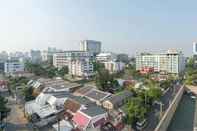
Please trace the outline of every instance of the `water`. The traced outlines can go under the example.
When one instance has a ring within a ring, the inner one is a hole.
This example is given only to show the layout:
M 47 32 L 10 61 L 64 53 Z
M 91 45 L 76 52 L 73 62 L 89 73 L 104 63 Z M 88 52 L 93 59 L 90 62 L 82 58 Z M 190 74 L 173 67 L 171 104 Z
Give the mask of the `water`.
M 170 125 L 169 126 L 167 131 L 193 131 L 193 124 L 195 108 L 195 100 L 193 100 L 187 95 L 183 95 L 183 96 L 175 113 Z

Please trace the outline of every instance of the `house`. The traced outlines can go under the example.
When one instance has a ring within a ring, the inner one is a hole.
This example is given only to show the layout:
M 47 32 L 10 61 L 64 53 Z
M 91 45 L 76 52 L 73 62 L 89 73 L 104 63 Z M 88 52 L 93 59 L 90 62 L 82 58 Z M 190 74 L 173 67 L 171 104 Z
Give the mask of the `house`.
M 73 115 L 80 109 L 81 105 L 80 103 L 73 99 L 69 98 L 65 101 L 64 106 L 64 108 L 66 112 L 71 113 L 69 114 Z
M 29 86 L 33 87 L 35 96 L 39 95 L 42 91 L 44 93 L 51 92 L 59 92 L 64 91 L 73 92 L 81 87 L 82 85 L 77 83 L 73 83 L 65 82 L 64 80 L 60 79 L 53 79 L 39 78 L 41 79 L 34 80 L 30 80 L 28 83 Z
M 56 131 L 72 131 L 74 127 L 73 126 L 70 122 L 65 120 L 62 120 L 59 122 L 59 126 L 58 124 L 58 123 L 54 124 L 53 127 L 55 130 Z M 58 130 L 58 125 L 59 127 L 59 128 Z
M 94 102 L 98 105 L 102 105 L 102 101 L 109 97 L 110 95 L 111 97 L 111 93 L 105 92 L 95 89 L 91 89 L 90 91 L 85 94 L 85 97 Z
M 40 93 L 39 96 L 37 96 L 35 100 L 30 101 L 26 103 L 25 104 L 25 112 L 26 116 L 30 116 L 30 118 L 35 118 L 32 116 L 36 116 L 37 118 L 36 123 L 39 123 L 40 126 L 44 126 L 51 122 L 52 121 L 54 121 L 57 116 L 57 114 L 63 111 L 64 109 L 64 104 L 68 97 L 69 97 L 69 93 L 64 91 L 65 92 L 61 92 L 45 93 Z M 44 123 L 41 122 L 44 121 Z M 51 118 L 53 119 L 50 119 Z
M 108 116 L 106 111 L 102 108 L 101 107 L 94 104 L 90 104 L 92 105 L 85 106 L 87 107 L 81 110 L 76 113 L 72 120 L 74 125 L 76 125 L 74 126 L 82 131 L 85 131 L 89 129 L 93 129 L 98 128 L 106 122 L 107 118 L 107 116 Z
M 118 109 L 120 107 L 124 104 L 125 104 L 126 101 L 134 95 L 129 91 L 124 91 L 116 95 L 114 95 L 106 99 L 103 103 L 103 107 L 109 110 L 116 109 Z

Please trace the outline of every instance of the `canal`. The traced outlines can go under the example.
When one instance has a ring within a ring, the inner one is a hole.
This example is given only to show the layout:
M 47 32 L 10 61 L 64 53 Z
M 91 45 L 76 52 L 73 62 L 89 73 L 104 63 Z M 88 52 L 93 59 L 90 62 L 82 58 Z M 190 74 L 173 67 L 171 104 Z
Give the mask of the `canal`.
M 184 94 L 175 113 L 170 125 L 169 126 L 167 131 L 193 131 L 193 124 L 195 108 L 195 100 L 192 100 L 189 95 Z

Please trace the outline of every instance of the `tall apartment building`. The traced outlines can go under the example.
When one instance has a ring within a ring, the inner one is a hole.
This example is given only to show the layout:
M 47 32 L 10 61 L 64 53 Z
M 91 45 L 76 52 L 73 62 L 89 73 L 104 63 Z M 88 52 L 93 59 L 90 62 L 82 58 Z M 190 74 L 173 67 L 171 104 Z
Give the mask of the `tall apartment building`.
M 84 51 L 89 52 L 93 54 L 95 56 L 101 52 L 101 42 L 100 41 L 90 40 L 84 40 L 80 42 L 80 51 Z
M 197 55 L 197 42 L 193 42 L 193 54 L 196 55 Z
M 90 59 L 90 61 L 93 57 L 93 54 L 89 52 L 79 51 L 67 51 L 63 52 L 55 53 L 53 56 L 53 65 L 58 68 L 62 68 L 64 66 L 68 66 L 70 61 L 73 60 L 79 60 Z
M 165 72 L 169 73 L 178 74 L 185 70 L 185 59 L 182 53 L 175 50 L 169 50 L 165 53 L 161 54 L 156 54 L 142 53 L 137 55 L 136 58 L 136 70 L 141 70 L 145 68 L 153 68 L 155 72 Z
M 4 64 L 4 73 L 10 73 L 23 72 L 24 70 L 24 64 L 22 63 L 18 60 L 7 60 Z
M 86 59 L 82 60 L 73 60 L 69 62 L 69 67 L 68 65 L 69 69 L 69 74 L 72 75 L 82 77 L 88 78 L 94 75 L 93 67 L 93 63 L 90 61 L 88 60 L 90 59 Z

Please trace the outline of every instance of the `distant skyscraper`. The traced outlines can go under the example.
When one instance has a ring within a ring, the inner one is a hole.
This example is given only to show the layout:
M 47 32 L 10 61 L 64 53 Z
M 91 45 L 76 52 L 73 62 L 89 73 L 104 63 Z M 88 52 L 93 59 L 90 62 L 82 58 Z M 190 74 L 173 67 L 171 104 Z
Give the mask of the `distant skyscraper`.
M 94 54 L 94 56 L 95 56 L 101 52 L 101 42 L 100 41 L 90 40 L 84 40 L 80 42 L 80 50 L 82 51 L 86 51 Z
M 31 61 L 34 63 L 40 63 L 42 58 L 41 55 L 41 51 L 39 50 L 31 50 L 30 54 L 31 56 Z
M 197 42 L 194 42 L 193 45 L 193 51 L 194 55 L 197 55 Z

